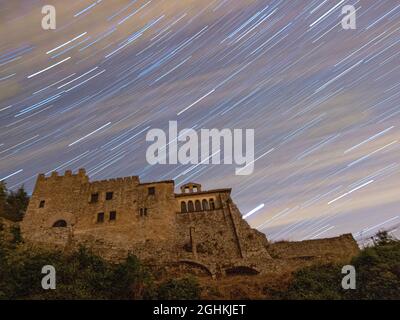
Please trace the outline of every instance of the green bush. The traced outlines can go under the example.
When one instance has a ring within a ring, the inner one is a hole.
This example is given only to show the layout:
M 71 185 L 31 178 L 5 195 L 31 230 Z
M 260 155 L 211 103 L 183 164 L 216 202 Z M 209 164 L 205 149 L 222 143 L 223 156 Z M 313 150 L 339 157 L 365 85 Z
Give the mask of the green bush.
M 12 243 L 17 244 L 22 243 L 23 241 L 20 229 L 20 227 L 16 225 L 13 225 L 10 231 L 13 236 L 13 238 Z
M 328 264 L 326 265 L 317 265 L 301 269 L 294 273 L 292 282 L 291 281 L 287 290 L 280 293 L 280 298 L 285 299 L 295 300 L 299 299 L 303 300 L 335 300 L 342 299 L 343 293 L 341 286 L 341 267 L 334 264 Z
M 152 277 L 149 271 L 142 265 L 140 261 L 137 257 L 133 255 L 129 255 L 125 261 L 121 264 L 117 265 L 113 273 L 113 278 L 119 279 L 111 288 L 111 292 L 114 297 L 121 299 L 134 299 L 151 298 L 153 288 Z
M 200 298 L 201 289 L 196 279 L 192 277 L 188 277 L 180 279 L 171 279 L 167 281 L 160 284 L 157 295 L 158 299 L 165 300 L 196 300 Z
M 353 299 L 361 300 L 366 299 L 400 299 L 400 241 L 393 239 L 385 232 L 379 232 L 374 239 L 374 246 L 363 249 L 350 263 L 356 269 L 356 289 L 352 289 L 346 290 L 342 289 L 341 282 L 344 276 L 341 272 L 343 265 L 337 264 L 317 265 L 300 269 L 293 274 L 293 278 L 286 291 L 281 291 L 267 292 L 275 299 Z
M 349 297 L 356 299 L 400 299 L 400 241 L 393 240 L 384 235 L 377 240 L 375 246 L 364 249 L 358 256 L 353 259 L 351 264 L 357 269 L 357 281 L 356 290 L 351 291 Z
M 123 299 L 142 298 L 146 293 L 147 286 L 151 287 L 151 278 L 149 273 L 135 256 L 130 256 L 123 262 L 119 264 L 112 264 L 106 261 L 83 248 L 74 253 L 67 255 L 60 252 L 13 250 L 9 253 L 0 245 L 0 299 Z M 40 284 L 44 276 L 41 271 L 44 265 L 53 265 L 56 270 L 56 290 L 44 290 Z

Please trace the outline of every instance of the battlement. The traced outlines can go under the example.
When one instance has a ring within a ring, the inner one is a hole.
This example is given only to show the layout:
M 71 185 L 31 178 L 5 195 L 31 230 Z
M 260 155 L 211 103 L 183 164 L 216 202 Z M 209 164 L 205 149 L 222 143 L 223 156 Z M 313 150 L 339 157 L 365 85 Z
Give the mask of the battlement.
M 85 169 L 81 168 L 80 168 L 76 174 L 73 174 L 71 170 L 65 170 L 64 175 L 60 175 L 59 172 L 55 171 L 51 172 L 49 176 L 45 176 L 47 175 L 43 173 L 39 173 L 37 181 L 40 182 L 47 181 L 51 181 L 55 180 L 60 181 L 60 179 L 67 178 L 79 178 L 83 180 L 81 181 L 89 180 L 88 175 L 87 177 Z
M 134 185 L 144 187 L 155 185 L 172 185 L 173 189 L 175 186 L 175 180 L 170 180 L 147 182 L 141 182 L 139 176 L 122 177 L 92 181 L 91 182 L 84 168 L 80 168 L 77 173 L 73 174 L 72 170 L 66 170 L 63 175 L 56 171 L 51 172 L 49 176 L 43 173 L 39 174 L 37 179 L 37 183 L 50 182 L 54 182 L 60 185 L 66 179 L 73 178 L 82 185 L 82 187 L 88 190 L 104 187 L 120 187 L 124 185 Z M 202 190 L 201 184 L 191 182 L 185 184 L 180 187 L 181 193 L 176 193 L 175 197 L 189 197 L 197 195 L 202 195 L 222 193 L 231 193 L 231 189 L 229 188 L 209 190 Z
M 35 188 L 36 191 L 45 192 L 47 187 L 49 193 L 55 188 L 59 190 L 65 189 L 65 192 L 69 192 L 68 189 L 75 185 L 75 189 L 81 189 L 80 193 L 88 192 L 94 190 L 108 189 L 109 191 L 113 191 L 121 189 L 125 187 L 136 187 L 140 185 L 140 180 L 138 176 L 123 177 L 107 179 L 95 181 L 90 181 L 85 169 L 81 168 L 75 174 L 70 170 L 66 170 L 63 175 L 56 171 L 51 172 L 49 176 L 43 174 L 39 174 Z
M 66 170 L 63 175 L 56 171 L 51 172 L 49 176 L 46 176 L 46 174 L 42 173 L 38 175 L 38 181 L 49 181 L 54 180 L 61 181 L 58 179 L 67 178 L 85 178 L 82 180 L 91 185 L 110 184 L 120 183 L 118 184 L 127 183 L 135 183 L 139 185 L 140 181 L 138 176 L 123 177 L 107 179 L 95 181 L 90 181 L 85 169 L 81 167 L 76 174 L 73 174 L 72 170 Z
M 96 188 L 104 186 L 114 186 L 116 187 L 126 185 L 136 185 L 136 186 L 140 184 L 140 181 L 138 176 L 130 176 L 132 177 L 115 178 L 102 180 L 94 181 L 90 181 L 86 184 L 89 189 L 94 188 Z

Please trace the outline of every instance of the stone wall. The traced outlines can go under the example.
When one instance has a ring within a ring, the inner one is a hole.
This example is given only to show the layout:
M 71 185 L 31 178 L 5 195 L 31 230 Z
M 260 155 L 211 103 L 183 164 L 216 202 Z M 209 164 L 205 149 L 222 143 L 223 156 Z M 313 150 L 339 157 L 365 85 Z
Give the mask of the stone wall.
M 213 199 L 214 206 L 213 210 L 198 209 L 193 212 L 182 212 L 177 215 L 178 239 L 178 250 L 180 250 L 180 260 L 190 260 L 198 262 L 219 274 L 224 274 L 227 269 L 234 267 L 246 267 L 254 270 L 262 270 L 267 260 L 271 259 L 266 248 L 267 240 L 264 234 L 258 232 L 250 227 L 234 204 L 230 196 L 231 189 L 220 189 L 206 192 L 185 193 L 177 195 L 177 199 L 179 203 L 192 201 L 194 203 L 198 200 L 202 202 L 208 199 Z
M 273 243 L 268 246 L 268 250 L 273 258 L 278 259 L 299 259 L 308 260 L 306 259 L 320 260 L 326 262 L 343 262 L 348 261 L 360 251 L 358 246 L 351 234 L 346 234 L 338 237 L 322 239 L 308 240 L 297 242 L 289 242 L 285 241 Z

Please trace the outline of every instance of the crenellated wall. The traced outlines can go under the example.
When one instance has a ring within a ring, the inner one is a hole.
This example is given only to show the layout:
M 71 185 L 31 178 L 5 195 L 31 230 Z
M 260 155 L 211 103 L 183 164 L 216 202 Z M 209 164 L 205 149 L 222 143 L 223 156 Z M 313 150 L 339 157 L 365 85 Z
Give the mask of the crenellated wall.
M 21 225 L 22 232 L 25 238 L 37 244 L 45 244 L 60 247 L 66 247 L 71 242 L 88 245 L 96 251 L 106 257 L 113 257 L 117 251 L 122 258 L 132 250 L 145 259 L 157 256 L 158 260 L 168 259 L 175 249 L 171 247 L 176 235 L 175 215 L 177 210 L 174 195 L 174 183 L 170 181 L 141 184 L 138 177 L 130 177 L 91 182 L 83 169 L 76 174 L 72 174 L 69 170 L 62 176 L 52 172 L 50 177 L 39 175 L 26 215 Z M 52 226 L 59 221 L 66 221 L 66 227 L 58 228 Z M 149 194 L 149 188 L 154 188 L 154 194 Z M 112 193 L 110 199 L 106 198 L 107 193 Z M 96 202 L 91 198 L 97 193 Z M 99 222 L 99 215 L 103 215 L 103 219 Z

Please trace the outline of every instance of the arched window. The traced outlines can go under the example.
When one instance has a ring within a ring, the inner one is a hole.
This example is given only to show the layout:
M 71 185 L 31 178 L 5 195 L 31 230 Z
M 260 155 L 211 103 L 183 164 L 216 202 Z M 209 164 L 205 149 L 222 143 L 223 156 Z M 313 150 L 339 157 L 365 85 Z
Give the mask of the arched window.
M 64 220 L 60 220 L 56 221 L 53 225 L 54 228 L 63 228 L 67 227 L 67 222 Z
M 186 213 L 187 211 L 187 209 L 186 202 L 182 201 L 181 204 L 181 211 L 182 213 Z
M 209 199 L 210 209 L 211 210 L 215 210 L 215 206 L 214 199 L 210 198 L 212 199 Z
M 198 200 L 196 200 L 195 203 L 195 210 L 198 211 L 202 211 L 201 202 Z
M 202 202 L 202 206 L 204 211 L 210 210 L 209 209 L 208 201 L 205 199 L 203 199 Z
M 188 203 L 188 212 L 193 212 L 194 210 L 193 200 L 192 202 L 191 199 Z

